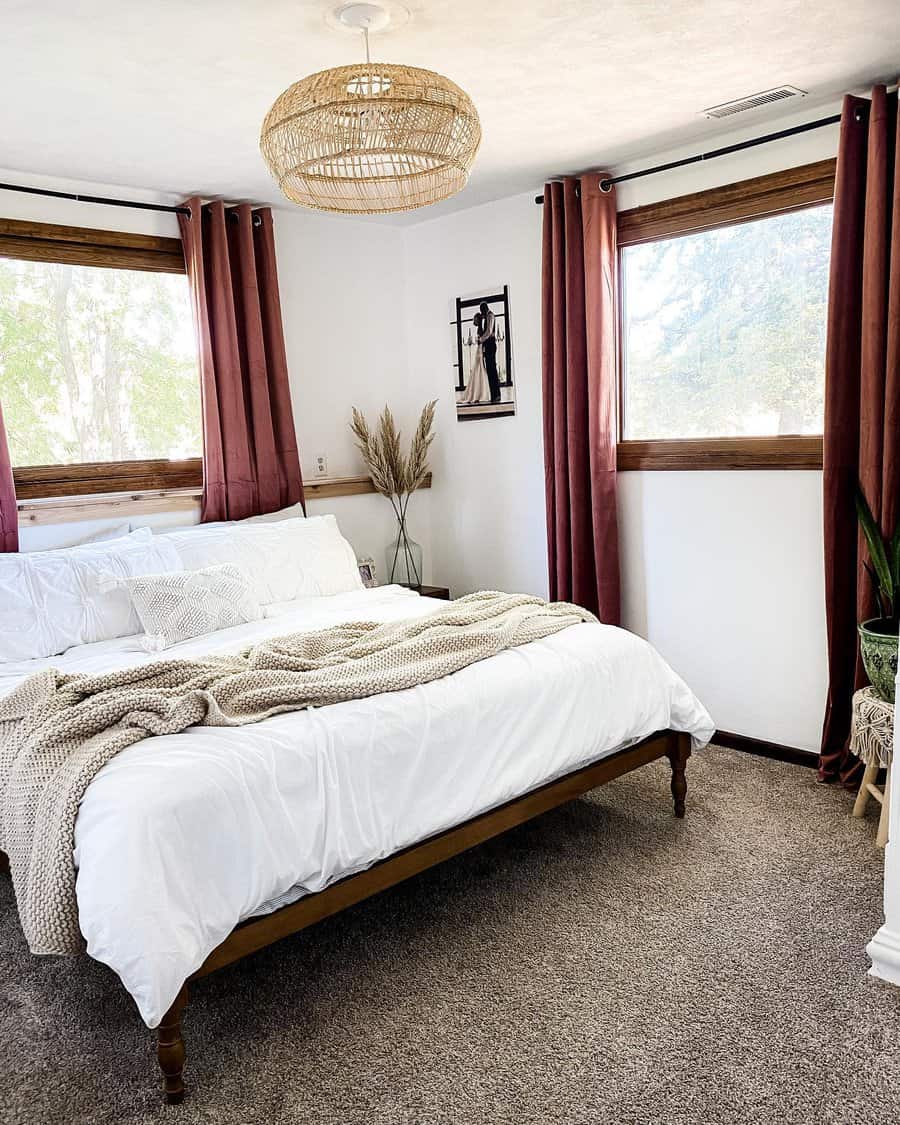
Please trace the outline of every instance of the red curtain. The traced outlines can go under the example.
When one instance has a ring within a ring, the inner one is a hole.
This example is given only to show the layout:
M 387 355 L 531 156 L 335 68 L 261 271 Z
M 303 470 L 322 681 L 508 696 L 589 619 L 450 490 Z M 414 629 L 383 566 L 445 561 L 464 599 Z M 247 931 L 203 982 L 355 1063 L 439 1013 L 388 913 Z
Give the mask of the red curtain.
M 271 211 L 243 205 L 226 208 L 221 201 L 204 205 L 195 197 L 187 202 L 191 216 L 179 215 L 200 351 L 204 454 L 203 521 L 234 519 L 270 512 L 304 499 L 285 353 Z
M 18 522 L 16 497 L 9 451 L 2 409 L 0 405 L 0 552 L 16 552 L 18 548 Z
M 878 85 L 870 100 L 849 96 L 844 99 L 837 165 L 827 335 L 824 446 L 825 566 L 829 683 L 819 771 L 820 779 L 855 786 L 861 775 L 861 765 L 848 749 L 852 691 L 866 682 L 858 656 L 857 623 L 877 613 L 871 582 L 862 565 L 866 557 L 855 514 L 854 493 L 858 479 L 884 532 L 894 530 L 900 505 L 900 203 L 900 179 L 897 95 Z
M 543 221 L 543 371 L 544 443 L 550 598 L 573 601 L 595 612 L 606 623 L 619 624 L 620 602 L 616 490 L 616 441 L 614 432 L 617 379 L 617 271 L 615 190 L 600 191 L 601 174 L 595 173 L 545 185 Z

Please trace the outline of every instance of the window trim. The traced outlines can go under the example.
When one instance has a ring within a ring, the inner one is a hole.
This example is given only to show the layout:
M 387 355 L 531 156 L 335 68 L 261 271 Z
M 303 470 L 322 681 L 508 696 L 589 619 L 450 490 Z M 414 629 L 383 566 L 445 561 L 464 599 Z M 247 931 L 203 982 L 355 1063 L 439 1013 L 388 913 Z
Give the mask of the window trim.
M 18 467 L 13 469 L 17 500 L 25 500 L 158 490 L 193 488 L 202 488 L 202 458 L 192 458 L 180 460 L 149 460 Z
M 0 218 L 0 257 L 78 265 L 186 274 L 182 240 L 175 238 Z
M 175 238 L 0 218 L 0 257 L 24 260 L 176 274 L 186 274 L 182 241 Z M 189 488 L 202 488 L 202 461 L 200 457 L 177 460 L 149 460 L 12 467 L 17 500 L 26 500 Z
M 622 252 L 626 247 L 654 242 L 826 204 L 833 201 L 836 159 L 826 160 L 619 212 L 617 219 L 618 287 L 617 466 L 620 471 L 647 470 L 822 469 L 822 435 L 785 435 L 762 437 L 632 440 L 623 439 L 625 354 Z
M 820 435 L 779 435 L 778 436 L 695 439 L 632 440 L 619 442 L 617 446 L 617 471 L 661 470 L 674 471 L 779 469 L 822 469 L 823 439 Z

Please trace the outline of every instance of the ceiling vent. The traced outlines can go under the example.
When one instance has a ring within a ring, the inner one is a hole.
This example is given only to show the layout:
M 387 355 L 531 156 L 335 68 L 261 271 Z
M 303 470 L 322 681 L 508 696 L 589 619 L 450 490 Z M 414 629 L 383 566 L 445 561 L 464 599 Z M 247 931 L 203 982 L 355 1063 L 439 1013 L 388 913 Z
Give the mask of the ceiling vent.
M 781 101 L 806 97 L 806 92 L 791 86 L 782 86 L 708 108 L 702 111 L 707 118 L 726 118 L 750 110 L 764 107 Z

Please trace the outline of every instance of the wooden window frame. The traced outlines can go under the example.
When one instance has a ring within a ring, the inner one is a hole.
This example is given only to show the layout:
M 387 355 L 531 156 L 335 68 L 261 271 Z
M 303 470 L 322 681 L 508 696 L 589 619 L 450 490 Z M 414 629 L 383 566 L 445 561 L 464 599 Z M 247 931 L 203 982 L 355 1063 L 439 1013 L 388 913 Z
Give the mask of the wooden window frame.
M 186 274 L 182 242 L 174 238 L 7 219 L 0 219 L 0 257 L 34 261 L 177 274 Z M 13 467 L 13 476 L 18 500 L 24 500 L 170 490 L 197 489 L 202 488 L 202 460 L 198 457 L 178 460 L 141 460 L 96 463 Z
M 618 267 L 618 373 L 617 466 L 620 471 L 641 470 L 688 470 L 821 469 L 823 438 L 819 435 L 683 439 L 624 440 L 623 436 L 625 356 L 622 251 L 628 247 L 710 230 L 833 202 L 836 160 L 829 159 L 620 212 L 617 217 Z

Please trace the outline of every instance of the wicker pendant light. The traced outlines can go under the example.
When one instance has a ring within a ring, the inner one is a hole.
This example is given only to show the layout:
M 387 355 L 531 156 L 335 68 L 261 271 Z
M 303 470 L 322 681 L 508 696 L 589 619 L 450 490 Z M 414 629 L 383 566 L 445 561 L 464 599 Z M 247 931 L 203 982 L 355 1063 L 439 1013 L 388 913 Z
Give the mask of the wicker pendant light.
M 403 65 L 370 62 L 367 32 L 385 27 L 388 13 L 379 4 L 349 4 L 335 13 L 342 24 L 360 29 L 366 37 L 366 64 L 339 67 L 316 73 L 292 85 L 277 99 L 263 122 L 260 144 L 262 154 L 282 193 L 291 201 L 316 210 L 360 214 L 389 213 L 419 208 L 450 197 L 465 186 L 481 140 L 480 120 L 469 96 L 453 82 L 437 73 Z

